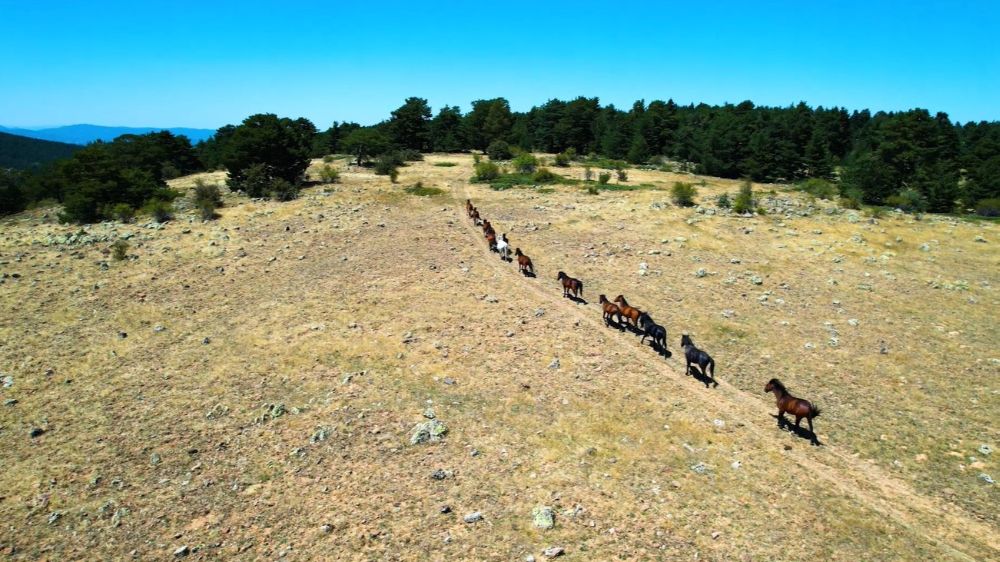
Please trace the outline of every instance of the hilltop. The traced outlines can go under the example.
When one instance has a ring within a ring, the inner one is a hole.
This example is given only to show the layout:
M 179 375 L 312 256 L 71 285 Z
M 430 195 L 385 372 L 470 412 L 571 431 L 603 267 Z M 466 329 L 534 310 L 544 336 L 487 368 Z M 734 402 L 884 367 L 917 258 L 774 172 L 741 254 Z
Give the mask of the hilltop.
M 0 168 L 26 169 L 39 166 L 46 163 L 71 156 L 80 147 L 75 145 L 57 142 L 46 141 L 15 135 L 0 132 Z
M 870 216 L 772 184 L 753 184 L 768 215 L 739 217 L 715 206 L 717 195 L 737 193 L 739 181 L 630 168 L 627 181 L 593 195 L 574 184 L 497 191 L 471 182 L 472 157 L 437 153 L 399 169 L 399 184 L 338 159 L 340 183 L 308 187 L 297 200 L 281 204 L 226 192 L 218 221 L 198 221 L 188 199 L 196 180 L 223 185 L 224 172 L 196 174 L 167 182 L 185 194 L 171 223 L 57 225 L 54 210 L 39 209 L 0 220 L 0 372 L 3 377 L 0 436 L 6 462 L 0 477 L 0 546 L 13 559 L 217 558 L 275 559 L 522 560 L 560 546 L 566 560 L 659 559 L 756 560 L 985 560 L 1000 557 L 997 475 L 1000 356 L 996 356 L 1000 239 L 995 222 L 895 213 Z M 663 360 L 633 335 L 604 327 L 596 298 L 623 294 L 666 326 L 673 357 Z M 820 448 L 776 427 L 774 399 L 762 389 L 772 376 L 825 409 L 816 422 Z M 466 197 L 534 261 L 539 277 L 526 278 L 491 254 L 463 211 Z M 720 388 L 708 388 L 686 375 L 678 343 L 683 332 L 715 357 Z M 564 299 L 554 277 L 559 269 L 585 281 L 586 306 Z M 448 427 L 440 442 L 411 445 L 414 427 L 432 417 Z M 697 208 L 672 205 L 669 188 L 676 180 L 695 184 Z M 534 528 L 532 511 L 545 505 L 555 512 L 554 529 Z M 129 241 L 128 260 L 111 260 L 108 246 L 118 238 Z M 574 164 L 557 172 L 578 179 L 584 171 Z
M 215 134 L 215 129 L 202 129 L 182 127 L 130 127 L 106 126 L 87 124 L 76 124 L 57 127 L 34 129 L 0 127 L 0 132 L 38 139 L 72 144 L 83 145 L 99 140 L 108 142 L 122 135 L 129 134 L 138 135 L 161 131 L 168 131 L 175 135 L 184 135 L 193 143 L 210 138 Z

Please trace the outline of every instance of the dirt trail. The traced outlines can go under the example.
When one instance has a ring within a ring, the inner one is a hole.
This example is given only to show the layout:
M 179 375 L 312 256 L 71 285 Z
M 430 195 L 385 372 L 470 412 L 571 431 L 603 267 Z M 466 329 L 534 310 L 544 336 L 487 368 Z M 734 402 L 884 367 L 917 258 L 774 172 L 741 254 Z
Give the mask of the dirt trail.
M 933 528 L 939 547 L 949 555 L 963 560 L 978 560 L 975 556 L 965 552 L 966 544 L 980 541 L 1000 554 L 1000 542 L 990 526 L 977 521 L 956 507 L 919 494 L 908 485 L 886 474 L 877 466 L 864 462 L 833 445 L 826 444 L 819 448 L 809 447 L 809 455 L 787 455 L 805 470 L 822 479 L 849 497 L 889 518 L 902 527 L 918 534 Z M 562 297 L 553 281 L 550 291 L 538 283 L 546 277 L 526 278 L 517 269 L 495 258 L 488 249 L 481 233 L 466 216 L 463 208 L 461 214 L 464 227 L 485 254 L 485 260 L 496 273 L 514 279 L 542 300 L 559 307 L 593 329 L 603 331 L 606 327 L 595 309 L 594 314 L 585 314 L 578 305 Z M 760 422 L 763 413 L 773 409 L 769 400 L 765 406 L 759 398 L 750 395 L 720 379 L 718 388 L 706 389 L 688 384 L 678 385 L 682 392 L 702 399 L 709 392 L 714 398 L 721 394 L 733 407 L 730 411 L 734 419 L 761 432 L 770 430 L 772 426 Z M 669 373 L 677 383 L 686 378 L 669 364 L 654 357 L 645 349 L 635 358 L 658 373 Z M 476 201 L 467 184 L 463 188 L 464 197 Z M 493 216 L 488 209 L 481 209 L 484 219 Z M 778 449 L 778 443 L 767 443 L 762 446 Z M 963 536 L 974 539 L 963 541 Z

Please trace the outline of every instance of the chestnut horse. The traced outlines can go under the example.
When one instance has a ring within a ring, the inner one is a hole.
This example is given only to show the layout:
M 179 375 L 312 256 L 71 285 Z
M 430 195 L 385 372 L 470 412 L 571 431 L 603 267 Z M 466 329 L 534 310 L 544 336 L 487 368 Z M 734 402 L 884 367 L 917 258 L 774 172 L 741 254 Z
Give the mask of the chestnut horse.
M 523 273 L 529 272 L 533 275 L 534 273 L 532 260 L 527 256 L 523 254 L 520 248 L 515 248 L 515 255 L 517 259 L 519 270 Z
M 631 325 L 638 330 L 638 320 L 642 313 L 639 309 L 629 306 L 623 295 L 618 295 L 613 302 L 618 304 L 622 315 L 631 321 Z
M 783 415 L 787 412 L 796 417 L 795 427 L 799 428 L 800 421 L 803 417 L 807 419 L 812 445 L 820 445 L 813 429 L 813 418 L 818 417 L 821 412 L 819 408 L 813 405 L 809 401 L 792 396 L 778 379 L 771 379 L 764 388 L 765 393 L 774 392 L 778 409 L 778 428 L 783 428 L 788 422 Z
M 613 317 L 616 317 L 616 322 L 621 330 L 625 329 L 622 323 L 622 314 L 620 308 L 615 304 L 610 302 L 605 295 L 601 294 L 599 298 L 599 303 L 601 304 L 603 311 L 603 317 L 609 328 Z
M 570 295 L 577 298 L 583 295 L 583 283 L 578 279 L 573 278 L 560 271 L 557 276 L 557 280 L 562 282 L 564 297 L 570 297 Z

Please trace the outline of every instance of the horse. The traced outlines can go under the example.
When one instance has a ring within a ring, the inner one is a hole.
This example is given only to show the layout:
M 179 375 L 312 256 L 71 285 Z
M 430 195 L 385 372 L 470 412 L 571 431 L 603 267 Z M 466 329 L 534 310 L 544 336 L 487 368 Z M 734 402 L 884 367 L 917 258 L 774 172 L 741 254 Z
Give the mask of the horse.
M 477 208 L 473 207 L 472 211 L 470 213 L 470 218 L 473 220 L 474 224 L 478 226 L 482 224 L 482 221 L 479 213 Z
M 714 377 L 714 360 L 705 352 L 696 347 L 689 335 L 683 334 L 681 340 L 681 346 L 684 350 L 686 362 L 686 374 L 691 374 L 692 368 L 692 364 L 697 364 L 700 368 L 702 375 L 712 381 L 717 388 L 718 384 Z M 705 381 L 706 387 L 708 386 L 708 381 Z
M 578 298 L 582 296 L 583 292 L 583 283 L 578 279 L 573 278 L 560 271 L 557 276 L 557 280 L 562 282 L 564 297 L 571 297 Z
M 523 274 L 529 272 L 534 275 L 533 264 L 530 258 L 522 253 L 520 248 L 515 248 L 515 255 L 517 258 L 519 269 Z
M 653 321 L 649 314 L 644 312 L 639 317 L 638 321 L 642 328 L 643 332 L 640 344 L 643 343 L 646 337 L 650 337 L 653 345 L 660 345 L 664 352 L 668 353 L 666 346 L 666 329 Z
M 628 319 L 630 319 L 634 328 L 638 329 L 638 319 L 643 313 L 639 309 L 629 306 L 623 295 L 618 295 L 613 302 L 619 305 L 622 315 Z
M 505 261 L 510 261 L 510 246 L 505 234 L 503 233 L 499 235 L 496 241 L 496 250 L 500 255 L 501 259 Z
M 498 252 L 498 245 L 496 237 L 492 232 L 485 234 L 485 237 L 491 252 Z
M 476 208 L 472 204 L 470 199 L 466 199 L 466 210 L 467 214 L 471 219 L 472 215 L 472 211 Z
M 621 330 L 624 330 L 624 326 L 622 323 L 622 316 L 621 309 L 615 304 L 609 301 L 606 296 L 602 294 L 599 298 L 599 303 L 601 304 L 603 311 L 603 317 L 609 328 L 613 317 L 617 318 L 616 322 Z
M 778 379 L 772 378 L 765 387 L 764 392 L 774 392 L 778 409 L 778 427 L 783 428 L 788 422 L 783 415 L 787 412 L 796 417 L 795 428 L 799 428 L 801 419 L 806 417 L 811 435 L 811 443 L 816 446 L 820 445 L 813 428 L 812 420 L 820 415 L 820 409 L 806 400 L 792 396 Z
M 482 227 L 484 236 L 488 236 L 491 234 L 495 236 L 495 231 L 492 225 L 488 220 L 484 220 Z

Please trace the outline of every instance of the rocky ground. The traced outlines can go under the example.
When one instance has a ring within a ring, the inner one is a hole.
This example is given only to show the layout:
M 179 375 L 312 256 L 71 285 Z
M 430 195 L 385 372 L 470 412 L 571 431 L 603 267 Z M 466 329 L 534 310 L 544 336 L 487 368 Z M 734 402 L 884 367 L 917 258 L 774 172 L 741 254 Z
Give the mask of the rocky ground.
M 878 219 L 770 186 L 755 186 L 770 214 L 742 218 L 715 207 L 715 195 L 738 190 L 736 182 L 631 169 L 627 190 L 590 195 L 577 186 L 502 191 L 470 183 L 471 156 L 436 155 L 402 169 L 400 184 L 345 165 L 341 183 L 310 188 L 294 203 L 255 202 L 228 192 L 220 220 L 203 224 L 184 208 L 169 224 L 58 225 L 49 209 L 0 220 L 0 449 L 0 548 L 9 559 L 251 559 L 436 560 L 617 559 L 802 560 L 997 559 L 997 415 L 1000 411 L 997 225 L 890 213 Z M 666 326 L 672 357 L 665 360 L 630 334 L 603 326 L 597 296 L 623 294 Z M 776 426 L 773 397 L 762 392 L 772 376 L 824 409 L 816 424 L 821 448 Z M 466 197 L 536 263 L 538 278 L 526 278 L 495 256 L 463 215 Z M 685 332 L 717 360 L 718 389 L 685 376 L 678 341 Z M 672 206 L 668 189 L 677 179 L 698 183 L 700 208 Z M 559 269 L 584 281 L 586 305 L 564 300 L 554 276 Z M 417 180 L 444 193 L 422 198 L 402 191 Z M 109 244 L 124 237 L 130 244 L 128 260 L 113 260 Z M 181 178 L 174 186 L 188 190 L 196 178 Z M 558 172 L 582 178 L 577 167 Z M 199 176 L 220 183 L 223 173 Z

